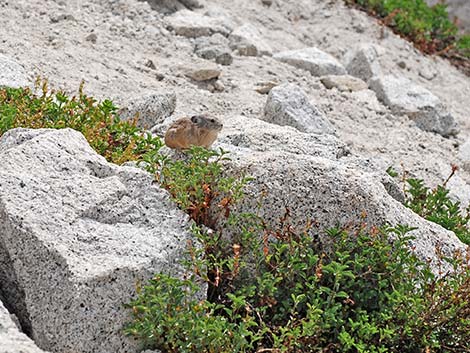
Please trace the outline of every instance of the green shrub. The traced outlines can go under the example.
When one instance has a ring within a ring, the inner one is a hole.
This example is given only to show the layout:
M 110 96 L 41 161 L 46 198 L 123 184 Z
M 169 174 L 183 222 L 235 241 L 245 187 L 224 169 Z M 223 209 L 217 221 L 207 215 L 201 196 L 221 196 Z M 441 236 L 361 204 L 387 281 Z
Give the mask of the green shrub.
M 216 199 L 224 200 L 228 191 L 229 207 L 223 202 L 217 204 L 226 220 L 213 231 L 200 224 L 192 227 L 197 243 L 190 245 L 185 266 L 188 272 L 184 280 L 159 273 L 148 285 L 138 289 L 138 297 L 129 305 L 133 310 L 134 319 L 125 332 L 137 337 L 149 348 L 156 348 L 168 352 L 442 352 L 448 351 L 465 352 L 470 348 L 470 269 L 463 255 L 454 258 L 454 273 L 435 277 L 427 263 L 419 261 L 409 248 L 408 227 L 374 229 L 331 229 L 321 239 L 309 228 L 298 230 L 291 225 L 288 211 L 275 229 L 268 228 L 260 218 L 253 213 L 239 214 L 232 209 L 241 198 L 246 177 L 225 181 L 220 161 L 226 157 L 224 152 L 210 152 L 194 148 L 185 160 L 164 165 L 160 172 L 179 205 L 203 223 L 212 219 L 193 215 L 207 215 L 207 200 L 214 200 L 212 192 L 218 190 Z M 207 299 L 197 299 L 197 289 L 207 285 Z M 217 188 L 219 180 L 239 187 Z
M 136 121 L 122 121 L 117 114 L 117 109 L 109 99 L 99 102 L 83 93 L 83 85 L 81 85 L 77 96 L 69 97 L 62 91 L 53 92 L 48 89 L 47 82 L 43 81 L 41 92 L 37 93 L 41 84 L 39 81 L 35 92 L 28 88 L 0 88 L 0 136 L 10 129 L 18 127 L 31 128 L 70 128 L 80 131 L 96 151 L 110 161 L 119 164 L 139 158 L 148 151 L 157 150 L 163 145 L 159 138 L 154 138 L 149 134 L 144 134 L 136 125 Z
M 188 279 L 182 280 L 159 274 L 141 290 L 137 299 L 130 304 L 135 318 L 125 332 L 141 339 L 149 348 L 157 348 L 167 352 L 398 352 L 465 352 L 469 350 L 470 328 L 470 270 L 463 259 L 455 262 L 455 273 L 437 279 L 426 263 L 420 262 L 409 250 L 408 229 L 403 227 L 353 231 L 329 230 L 327 236 L 331 244 L 326 246 L 305 231 L 298 232 L 285 222 L 276 230 L 266 230 L 264 238 L 244 226 L 241 242 L 233 245 L 233 251 L 229 253 L 200 228 L 195 231 L 202 249 L 212 249 L 211 254 L 218 253 L 218 258 L 191 249 L 193 261 L 188 264 Z M 213 288 L 208 300 L 195 300 L 197 284 L 207 282 Z M 215 268 L 217 277 L 206 277 L 205 270 Z M 388 239 L 392 233 L 396 239 L 392 244 Z
M 468 35 L 460 36 L 459 38 L 457 26 L 449 20 L 446 5 L 440 3 L 432 7 L 428 6 L 425 0 L 346 0 L 347 3 L 355 4 L 366 11 L 383 19 L 384 24 L 389 26 L 398 33 L 408 38 L 415 43 L 417 47 L 427 53 L 446 52 L 450 49 L 455 49 L 463 55 L 467 57 L 470 46 Z
M 459 201 L 453 201 L 449 196 L 449 190 L 445 187 L 457 170 L 457 166 L 453 166 L 452 171 L 446 181 L 432 189 L 424 184 L 422 179 L 403 177 L 405 196 L 405 205 L 422 217 L 428 220 L 438 224 L 447 229 L 454 232 L 459 239 L 463 242 L 470 245 L 470 205 L 463 209 Z M 393 177 L 399 175 L 391 167 L 386 171 Z
M 242 196 L 242 187 L 251 179 L 241 176 L 237 177 L 224 175 L 221 163 L 227 159 L 227 152 L 223 150 L 208 150 L 202 147 L 194 146 L 185 152 L 185 157 L 181 160 L 172 160 L 164 157 L 157 150 L 143 155 L 142 160 L 145 164 L 148 171 L 156 174 L 161 186 L 168 190 L 179 207 L 187 212 L 197 224 L 204 224 L 211 227 L 215 226 L 217 219 L 210 219 L 211 215 L 218 212 L 210 212 L 215 200 L 219 209 L 228 216 L 231 205 Z

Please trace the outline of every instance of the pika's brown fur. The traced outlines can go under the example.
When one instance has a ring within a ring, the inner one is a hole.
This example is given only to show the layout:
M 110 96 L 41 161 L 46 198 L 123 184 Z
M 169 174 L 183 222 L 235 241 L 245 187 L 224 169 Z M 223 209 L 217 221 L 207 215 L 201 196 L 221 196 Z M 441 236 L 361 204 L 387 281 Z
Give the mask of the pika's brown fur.
M 210 147 L 216 139 L 223 126 L 221 122 L 216 118 L 200 115 L 198 116 L 194 116 L 190 118 L 182 118 L 175 121 L 168 129 L 165 135 L 165 144 L 171 148 L 180 150 L 189 148 L 192 146 L 202 146 L 206 148 Z

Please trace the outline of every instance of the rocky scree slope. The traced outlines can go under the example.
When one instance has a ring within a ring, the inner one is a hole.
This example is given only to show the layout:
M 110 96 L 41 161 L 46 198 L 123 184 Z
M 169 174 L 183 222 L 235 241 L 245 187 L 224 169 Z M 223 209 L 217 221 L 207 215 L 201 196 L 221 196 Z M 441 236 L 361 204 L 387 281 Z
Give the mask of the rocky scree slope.
M 417 227 L 415 248 L 422 258 L 433 258 L 435 244 L 442 243 L 447 251 L 465 248 L 452 233 L 422 219 L 401 205 L 401 188 L 383 172 L 390 165 L 402 165 L 430 183 L 441 181 L 449 172 L 451 162 L 464 166 L 449 186 L 464 202 L 468 189 L 468 149 L 470 80 L 442 59 L 422 56 L 410 45 L 362 13 L 345 7 L 342 1 L 189 1 L 141 2 L 130 0 L 108 1 L 0 1 L 0 53 L 0 85 L 19 86 L 32 82 L 37 74 L 49 78 L 53 86 L 74 90 L 84 78 L 87 91 L 98 97 L 111 97 L 122 105 L 125 117 L 138 112 L 144 117 L 140 123 L 160 135 L 172 120 L 182 115 L 207 112 L 223 119 L 225 127 L 217 145 L 232 152 L 232 170 L 247 169 L 255 178 L 244 207 L 251 208 L 258 195 L 269 189 L 264 213 L 268 221 L 275 222 L 285 203 L 293 206 L 297 223 L 308 213 L 324 227 L 357 219 L 364 210 L 372 223 L 406 223 Z M 70 130 L 54 131 L 15 130 L 3 136 L 0 143 L 1 176 L 0 207 L 1 299 L 10 311 L 17 315 L 22 327 L 42 349 L 58 352 L 125 352 L 138 350 L 137 344 L 122 336 L 120 329 L 128 316 L 122 306 L 133 294 L 136 279 L 145 279 L 161 269 L 175 269 L 187 232 L 187 218 L 169 202 L 167 194 L 152 184 L 151 176 L 135 168 L 110 165 L 92 151 L 81 135 Z M 0 325 L 10 330 L 12 324 L 6 316 Z M 15 353 L 21 346 L 9 343 L 6 349 Z M 18 333 L 18 343 L 25 338 Z

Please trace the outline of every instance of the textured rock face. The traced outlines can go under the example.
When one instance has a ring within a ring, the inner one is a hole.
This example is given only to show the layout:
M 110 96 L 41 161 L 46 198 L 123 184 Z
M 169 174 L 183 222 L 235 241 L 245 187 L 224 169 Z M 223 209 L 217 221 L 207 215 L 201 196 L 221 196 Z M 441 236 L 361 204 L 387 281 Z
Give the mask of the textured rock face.
M 288 125 L 294 127 L 300 131 L 305 132 L 321 134 L 321 133 L 334 134 L 335 130 L 333 126 L 318 110 L 318 109 L 309 102 L 308 98 L 301 88 L 293 84 L 282 84 L 271 89 L 264 110 L 264 115 L 263 120 L 280 125 Z
M 8 57 L 0 54 L 0 87 L 10 87 L 15 88 L 28 86 L 29 83 L 27 79 L 26 73 L 23 67 L 15 61 Z
M 272 55 L 272 50 L 268 44 L 264 41 L 261 35 L 257 29 L 249 24 L 246 24 L 242 26 L 237 28 L 231 33 L 229 37 L 230 43 L 231 48 L 237 51 L 238 54 L 244 56 L 253 56 Z
M 380 65 L 378 61 L 378 54 L 376 49 L 374 45 L 368 44 L 362 44 L 356 49 L 351 50 L 346 53 L 344 61 L 346 62 L 346 69 L 349 74 L 356 77 L 361 79 L 367 83 L 372 77 L 377 76 L 381 74 L 381 70 Z
M 434 132 L 445 136 L 456 135 L 459 130 L 453 117 L 446 109 L 439 99 L 426 89 L 404 78 L 387 75 L 373 78 L 370 82 L 371 89 L 375 91 L 379 100 L 380 100 L 391 109 L 394 114 L 406 114 L 409 118 L 415 122 L 418 127 L 426 131 Z
M 308 71 L 314 76 L 333 75 L 342 75 L 346 73 L 345 69 L 339 62 L 339 61 L 332 56 L 316 48 L 312 47 L 313 48 L 307 48 L 282 52 L 273 55 L 274 58 L 280 61 Z
M 169 27 L 174 30 L 177 35 L 194 38 L 204 36 L 209 36 L 216 33 L 219 33 L 227 37 L 232 30 L 232 27 L 228 24 L 228 20 L 222 17 L 212 17 L 188 10 L 181 10 L 166 18 Z
M 308 134 L 300 132 L 296 129 L 290 126 L 280 126 L 275 124 L 271 124 L 261 120 L 247 118 L 242 116 L 238 116 L 224 122 L 224 127 L 215 145 L 231 151 L 253 151 L 271 153 L 269 152 L 281 151 L 296 154 L 316 156 L 332 159 L 339 158 L 348 154 L 348 149 L 344 143 L 334 136 L 329 134 Z
M 122 307 L 135 295 L 136 281 L 145 280 L 160 271 L 178 273 L 178 263 L 183 253 L 188 224 L 187 217 L 173 205 L 165 191 L 154 185 L 152 176 L 136 168 L 118 166 L 108 163 L 91 149 L 82 135 L 74 130 L 37 130 L 15 129 L 2 136 L 0 144 L 0 253 L 0 283 L 5 301 L 19 317 L 23 327 L 29 327 L 35 342 L 43 349 L 64 353 L 90 352 L 138 352 L 137 343 L 121 334 L 123 326 L 129 319 L 129 310 Z
M 0 300 L 0 353 L 44 353 L 44 351 L 38 348 L 31 339 L 21 332 L 19 330 L 15 323 L 11 318 L 9 313 Z
M 160 123 L 174 112 L 176 105 L 176 93 L 155 93 L 142 97 L 136 98 L 129 103 L 126 108 L 120 110 L 120 115 L 122 119 L 129 120 L 133 119 L 138 114 L 139 119 L 137 121 L 137 125 L 144 128 L 149 128 Z
M 271 153 L 238 150 L 231 157 L 234 170 L 244 170 L 255 179 L 249 184 L 247 196 L 241 209 L 251 211 L 257 208 L 260 195 L 264 195 L 261 201 L 262 205 L 259 214 L 273 227 L 284 214 L 287 205 L 295 225 L 305 225 L 308 220 L 319 226 L 313 231 L 321 234 L 325 228 L 360 222 L 364 214 L 369 225 L 404 224 L 417 227 L 412 233 L 416 238 L 412 243 L 418 256 L 423 259 L 436 260 L 435 246 L 439 244 L 449 253 L 458 249 L 465 250 L 464 244 L 451 232 L 434 223 L 426 221 L 408 209 L 390 195 L 378 177 L 360 169 L 353 163 L 349 163 L 347 158 L 337 160 L 313 156 L 275 151 Z

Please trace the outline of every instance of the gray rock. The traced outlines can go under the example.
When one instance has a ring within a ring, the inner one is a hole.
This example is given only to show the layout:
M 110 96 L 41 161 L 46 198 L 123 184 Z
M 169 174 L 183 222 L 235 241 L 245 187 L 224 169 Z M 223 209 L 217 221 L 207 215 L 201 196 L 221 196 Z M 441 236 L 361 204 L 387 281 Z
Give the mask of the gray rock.
M 30 338 L 20 331 L 16 324 L 5 307 L 4 307 L 2 302 L 0 300 L 0 353 L 43 353 L 44 351 L 38 348 L 35 344 Z
M 258 119 L 249 118 L 242 116 L 239 116 L 224 120 L 224 127 L 215 144 L 216 147 L 233 150 L 234 145 L 237 150 L 248 151 L 266 152 L 268 153 L 278 151 L 286 152 L 298 155 L 306 155 L 324 157 L 322 158 L 336 159 L 347 155 L 349 151 L 345 144 L 333 135 L 327 134 L 306 134 L 290 126 L 280 126 L 275 124 L 271 124 Z
M 308 98 L 301 88 L 293 84 L 282 84 L 271 89 L 264 110 L 264 115 L 262 119 L 268 122 L 280 125 L 288 125 L 294 127 L 300 131 L 304 132 L 322 134 L 335 134 L 335 128 L 319 111 L 315 106 L 310 103 Z
M 230 47 L 234 50 L 240 55 L 245 56 L 261 56 L 265 55 L 272 56 L 272 50 L 270 46 L 266 43 L 262 37 L 260 32 L 253 26 L 249 24 L 246 24 L 237 28 L 231 33 L 229 37 L 230 43 Z
M 122 119 L 127 120 L 133 120 L 138 114 L 137 126 L 145 128 L 149 128 L 161 122 L 173 113 L 176 107 L 176 94 L 172 92 L 173 93 L 155 93 L 134 99 L 128 103 L 127 107 L 122 108 L 119 112 Z
M 19 317 L 23 327 L 29 326 L 35 341 L 39 347 L 56 352 L 102 353 L 139 352 L 139 343 L 121 333 L 124 325 L 130 320 L 130 310 L 122 306 L 135 296 L 135 285 L 140 281 L 144 282 L 158 272 L 181 274 L 178 264 L 184 251 L 188 237 L 188 217 L 171 202 L 168 193 L 154 184 L 152 175 L 136 168 L 113 165 L 95 153 L 80 133 L 71 129 L 53 130 L 13 129 L 0 138 L 0 251 L 0 283 L 5 301 Z
M 204 36 L 209 36 L 216 33 L 219 33 L 227 37 L 232 30 L 226 18 L 222 17 L 213 17 L 188 10 L 181 10 L 167 17 L 166 20 L 169 28 L 174 30 L 177 35 L 194 38 Z
M 228 39 L 222 35 L 217 33 L 209 37 L 200 37 L 195 40 L 195 53 L 200 57 L 209 60 L 215 59 L 216 62 L 222 65 L 229 65 L 233 62 L 233 58 L 231 52 Z
M 336 88 L 340 91 L 344 92 L 345 91 L 351 92 L 364 90 L 368 88 L 368 85 L 362 80 L 358 78 L 352 76 L 346 75 L 330 75 L 321 78 L 321 81 L 325 87 L 329 89 Z
M 374 78 L 370 80 L 370 88 L 376 92 L 377 98 L 390 108 L 394 114 L 404 114 L 414 121 L 419 128 L 446 136 L 456 135 L 459 131 L 457 124 L 452 116 L 446 109 L 439 99 L 426 89 L 405 78 L 388 75 Z
M 372 77 L 377 76 L 381 74 L 381 70 L 380 65 L 378 59 L 378 54 L 375 46 L 371 44 L 363 44 L 354 49 L 347 52 L 344 59 L 347 72 L 351 75 L 361 79 L 367 83 Z
M 4 55 L 0 54 L 0 87 L 9 87 L 14 88 L 25 87 L 29 85 L 26 73 L 22 66 L 12 59 Z
M 470 139 L 467 139 L 459 148 L 459 158 L 460 158 L 462 162 L 462 166 L 465 170 L 470 171 Z
M 201 82 L 216 79 L 220 76 L 221 72 L 221 70 L 215 65 L 199 65 L 196 67 L 190 68 L 187 72 L 187 76 L 196 81 Z
M 264 152 L 234 149 L 230 156 L 232 173 L 242 170 L 255 179 L 248 185 L 245 198 L 238 211 L 256 211 L 271 226 L 276 226 L 288 206 L 293 225 L 303 227 L 310 221 L 317 225 L 312 229 L 312 233 L 321 235 L 324 229 L 340 225 L 345 226 L 351 223 L 355 224 L 366 222 L 369 226 L 394 225 L 402 224 L 418 228 L 409 234 L 417 238 L 409 243 L 421 259 L 436 263 L 437 257 L 434 247 L 441 245 L 445 254 L 450 254 L 455 250 L 465 251 L 466 246 L 451 232 L 434 223 L 426 221 L 389 195 L 384 185 L 376 176 L 350 165 L 342 159 L 336 160 L 320 157 L 276 151 Z M 261 209 L 256 208 L 260 201 Z
M 296 67 L 307 70 L 314 76 L 335 75 L 342 75 L 346 73 L 344 67 L 332 56 L 316 48 L 312 47 L 302 49 L 286 51 L 275 54 L 273 57 L 279 61 L 284 62 Z

